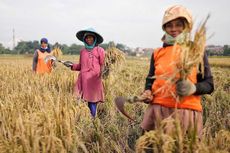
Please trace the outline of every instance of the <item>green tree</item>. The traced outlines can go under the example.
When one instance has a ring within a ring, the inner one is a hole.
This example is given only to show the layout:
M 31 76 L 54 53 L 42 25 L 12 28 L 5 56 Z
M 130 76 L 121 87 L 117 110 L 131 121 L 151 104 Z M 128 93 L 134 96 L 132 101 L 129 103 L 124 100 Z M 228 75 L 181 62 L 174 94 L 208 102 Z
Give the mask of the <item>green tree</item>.
M 110 41 L 108 44 L 108 47 L 116 47 L 116 45 L 114 41 Z
M 117 48 L 124 52 L 125 53 L 126 53 L 132 56 L 136 56 L 135 55 L 131 50 L 131 48 L 126 45 L 121 43 L 117 43 L 116 48 Z
M 19 54 L 23 54 L 27 53 L 28 54 L 33 54 L 35 50 L 40 48 L 40 46 L 39 41 L 35 40 L 36 41 L 23 41 L 19 42 L 17 46 L 15 47 L 14 52 L 18 53 Z
M 226 56 L 230 56 L 230 49 L 228 45 L 224 45 L 224 50 L 223 55 Z
M 126 45 L 119 43 L 117 43 L 116 48 L 117 48 L 122 51 L 125 51 L 126 49 Z
M 60 48 L 61 49 L 63 54 L 68 54 L 69 48 L 66 44 L 59 44 Z
M 32 44 L 31 46 L 30 42 L 24 41 L 20 41 L 22 42 L 19 42 L 17 46 L 15 48 L 15 52 L 19 53 L 17 54 L 22 54 L 28 52 L 29 52 L 29 49 L 30 51 Z
M 4 54 L 5 53 L 5 49 L 3 45 L 0 43 L 0 54 Z
M 105 51 L 107 49 L 109 45 L 107 44 L 109 43 L 105 43 L 98 45 L 103 48 Z
M 82 45 L 72 44 L 69 48 L 67 54 L 80 54 L 80 51 L 83 46 Z
M 10 54 L 11 52 L 11 50 L 7 48 L 5 48 L 0 42 L 0 54 Z
M 39 41 L 33 41 L 32 46 L 33 47 L 31 51 L 30 49 L 30 53 L 34 53 L 35 50 L 39 48 L 40 48 L 40 44 Z

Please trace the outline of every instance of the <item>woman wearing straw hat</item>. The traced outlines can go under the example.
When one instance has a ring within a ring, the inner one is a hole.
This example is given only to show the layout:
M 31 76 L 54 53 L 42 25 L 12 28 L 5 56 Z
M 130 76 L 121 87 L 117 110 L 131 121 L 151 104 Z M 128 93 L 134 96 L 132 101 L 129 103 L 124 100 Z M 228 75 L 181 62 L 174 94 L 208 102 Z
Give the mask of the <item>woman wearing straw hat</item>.
M 200 95 L 212 93 L 214 89 L 213 80 L 210 69 L 207 56 L 205 53 L 203 58 L 204 66 L 204 78 L 199 71 L 195 68 L 193 68 L 187 79 L 182 81 L 178 80 L 173 86 L 169 87 L 171 90 L 159 90 L 163 87 L 168 84 L 164 79 L 160 78 L 167 73 L 169 77 L 175 73 L 174 70 L 173 64 L 177 58 L 176 52 L 174 50 L 174 43 L 182 38 L 186 37 L 187 34 L 191 32 L 193 24 L 192 17 L 189 11 L 184 7 L 179 5 L 175 5 L 167 9 L 164 14 L 162 28 L 165 32 L 165 33 L 162 39 L 163 43 L 163 47 L 156 49 L 153 53 L 150 64 L 150 68 L 149 73 L 146 79 L 145 90 L 142 95 L 146 97 L 146 101 L 150 103 L 145 113 L 141 126 L 144 131 L 152 130 L 157 128 L 162 120 L 168 118 L 175 118 L 179 119 L 182 130 L 184 133 L 188 132 L 188 129 L 191 128 L 196 130 L 199 137 L 201 136 L 203 123 L 202 122 L 202 111 L 201 100 Z M 179 103 L 171 93 L 166 91 L 174 91 L 178 95 L 183 98 Z M 164 129 L 169 132 L 172 128 L 171 124 Z
M 104 66 L 104 62 L 105 54 L 104 49 L 98 46 L 99 44 L 103 42 L 103 37 L 99 34 L 94 30 L 94 29 L 91 28 L 77 32 L 76 36 L 79 40 L 83 42 L 85 47 L 80 51 L 80 59 L 78 64 L 72 64 L 68 62 L 66 64 L 64 63 L 67 67 L 72 67 L 70 68 L 74 71 L 80 71 L 75 87 L 75 93 L 77 94 L 78 98 L 82 98 L 84 100 L 88 102 L 88 106 L 90 110 L 92 117 L 96 117 L 96 113 L 97 103 L 99 102 L 103 102 L 104 100 L 104 93 L 103 89 L 102 78 L 101 77 Z

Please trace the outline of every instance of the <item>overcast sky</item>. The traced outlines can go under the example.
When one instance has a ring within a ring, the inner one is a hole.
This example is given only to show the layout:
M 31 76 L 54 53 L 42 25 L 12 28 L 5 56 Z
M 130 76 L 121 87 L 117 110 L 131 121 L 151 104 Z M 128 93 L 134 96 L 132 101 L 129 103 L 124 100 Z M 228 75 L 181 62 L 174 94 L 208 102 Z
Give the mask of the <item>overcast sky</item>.
M 206 17 L 209 12 L 212 15 L 207 24 L 208 30 L 208 35 L 215 34 L 206 43 L 218 45 L 230 44 L 229 33 L 230 35 L 230 0 L 176 0 L 178 1 L 170 0 L 0 0 L 0 43 L 7 47 L 12 47 L 13 27 L 15 30 L 16 39 L 25 41 L 34 40 L 40 40 L 41 37 L 47 37 L 50 43 L 58 42 L 63 44 L 64 43 L 68 45 L 75 43 L 80 44 L 81 42 L 76 39 L 75 35 L 77 31 L 90 27 L 95 28 L 104 38 L 105 42 L 114 41 L 117 43 L 122 43 L 132 47 L 148 47 L 155 48 L 161 46 L 161 42 L 160 40 L 163 34 L 161 27 L 162 19 L 165 9 L 174 4 L 181 4 L 188 8 L 191 12 L 196 22 L 199 22 Z

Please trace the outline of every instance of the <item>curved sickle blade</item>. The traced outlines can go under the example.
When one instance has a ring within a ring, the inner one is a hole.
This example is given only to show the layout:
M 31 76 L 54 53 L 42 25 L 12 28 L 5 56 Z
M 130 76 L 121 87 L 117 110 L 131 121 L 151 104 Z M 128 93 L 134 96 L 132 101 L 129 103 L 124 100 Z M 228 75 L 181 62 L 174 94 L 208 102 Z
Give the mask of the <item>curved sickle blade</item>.
M 58 59 L 56 57 L 51 55 L 47 55 L 44 59 L 45 63 L 48 63 L 49 60 L 53 60 L 56 61 Z
M 133 121 L 136 121 L 131 117 L 129 117 L 131 116 L 127 114 L 124 109 L 124 105 L 126 100 L 124 97 L 116 97 L 115 99 L 115 103 L 119 111 L 128 118 Z

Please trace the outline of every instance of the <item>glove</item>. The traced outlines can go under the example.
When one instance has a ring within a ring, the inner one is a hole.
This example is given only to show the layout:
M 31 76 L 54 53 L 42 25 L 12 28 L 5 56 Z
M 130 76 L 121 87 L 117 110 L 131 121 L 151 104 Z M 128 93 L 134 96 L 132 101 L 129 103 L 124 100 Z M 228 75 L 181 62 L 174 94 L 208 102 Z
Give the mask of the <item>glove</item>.
M 188 80 L 181 80 L 177 81 L 176 86 L 176 91 L 179 96 L 188 96 L 194 94 L 196 91 L 196 87 L 191 81 L 187 79 Z
M 63 64 L 67 67 L 72 67 L 73 63 L 69 61 L 65 61 Z

